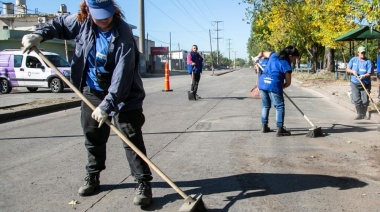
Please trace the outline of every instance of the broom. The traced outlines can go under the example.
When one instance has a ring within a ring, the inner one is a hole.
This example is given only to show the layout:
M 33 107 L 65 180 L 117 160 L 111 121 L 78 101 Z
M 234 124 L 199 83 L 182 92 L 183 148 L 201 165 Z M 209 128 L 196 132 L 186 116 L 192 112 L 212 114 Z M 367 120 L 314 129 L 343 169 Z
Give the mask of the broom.
M 197 100 L 196 95 L 194 92 L 195 91 L 188 91 L 188 99 L 193 101 Z M 193 83 L 194 79 L 194 73 L 192 70 L 191 77 L 191 83 L 193 88 L 193 84 L 194 82 Z
M 256 80 L 256 85 L 253 87 L 248 95 L 249 97 L 256 98 L 261 98 L 260 92 L 258 88 L 258 81 L 259 75 Z M 263 70 L 262 66 L 258 63 L 257 62 L 258 67 Z
M 105 122 L 125 143 L 129 146 L 159 175 L 178 193 L 185 199 L 185 203 L 182 206 L 179 211 L 184 212 L 188 211 L 190 212 L 197 211 L 202 212 L 207 210 L 202 200 L 202 194 L 192 195 L 194 196 L 188 196 L 176 185 L 148 158 L 125 136 L 107 119 Z M 31 48 L 41 57 L 43 61 L 48 64 L 61 79 L 80 97 L 82 101 L 86 103 L 93 111 L 96 108 L 86 98 L 67 78 L 35 47 Z
M 367 95 L 373 104 L 377 111 L 380 116 L 380 112 L 376 104 L 370 95 L 368 91 L 362 82 L 360 78 L 361 77 L 356 76 L 358 80 L 361 84 L 365 91 Z M 380 131 L 380 124 L 378 124 L 378 131 Z
M 253 87 L 248 95 L 249 97 L 256 98 L 261 98 L 260 92 L 258 88 L 258 78 L 256 81 L 256 85 Z
M 306 136 L 309 137 L 313 138 L 315 137 L 319 137 L 323 136 L 323 133 L 321 127 L 318 127 L 314 125 L 300 109 L 291 99 L 285 92 L 283 92 L 284 94 L 288 99 L 298 110 L 310 124 L 313 127 L 311 128 L 310 128 Z

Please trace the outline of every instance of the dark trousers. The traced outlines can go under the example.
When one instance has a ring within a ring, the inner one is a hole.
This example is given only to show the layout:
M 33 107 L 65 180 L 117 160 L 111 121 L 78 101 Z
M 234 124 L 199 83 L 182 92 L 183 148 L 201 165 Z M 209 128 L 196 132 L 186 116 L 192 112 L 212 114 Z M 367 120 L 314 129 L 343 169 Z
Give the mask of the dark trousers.
M 99 129 L 98 127 L 99 123 L 91 117 L 93 111 L 82 101 L 81 110 L 81 122 L 85 139 L 85 144 L 88 154 L 88 163 L 86 166 L 87 173 L 98 173 L 105 169 L 106 153 L 106 146 L 110 133 L 110 128 L 107 124 L 103 124 Z M 142 112 L 142 108 L 134 110 L 121 112 L 113 117 L 115 126 L 122 133 L 142 152 L 146 155 L 146 151 L 144 143 L 141 129 L 145 121 L 145 117 Z M 132 176 L 138 181 L 148 181 L 152 180 L 152 174 L 148 165 L 123 141 L 126 156 L 130 166 Z M 102 92 L 98 92 L 91 90 L 87 87 L 83 91 L 83 95 L 95 106 L 99 105 L 106 94 Z
M 366 92 L 361 84 L 355 84 L 351 82 L 350 81 L 350 85 L 352 90 L 352 96 L 354 103 L 356 107 L 368 107 L 369 103 L 369 98 Z M 371 84 L 364 84 L 364 85 L 367 90 L 369 94 L 371 90 Z
M 192 91 L 196 94 L 197 92 L 198 87 L 201 76 L 201 73 L 193 73 L 192 79 L 191 90 Z

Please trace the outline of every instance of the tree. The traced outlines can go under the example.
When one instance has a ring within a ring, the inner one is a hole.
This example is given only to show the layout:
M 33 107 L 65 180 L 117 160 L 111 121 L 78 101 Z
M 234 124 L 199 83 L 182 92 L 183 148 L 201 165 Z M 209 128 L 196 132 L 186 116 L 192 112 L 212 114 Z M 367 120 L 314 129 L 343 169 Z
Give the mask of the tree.
M 345 44 L 335 43 L 332 40 L 337 37 L 343 32 L 354 27 L 353 22 L 347 15 L 351 7 L 351 1 L 343 0 L 264 0 L 258 1 L 250 0 L 242 1 L 253 5 L 247 9 L 247 14 L 252 22 L 252 34 L 250 38 L 260 40 L 265 39 L 268 44 L 278 51 L 288 45 L 293 45 L 297 47 L 301 54 L 307 53 L 311 61 L 312 69 L 316 71 L 318 58 L 324 47 L 337 48 Z M 327 54 L 332 58 L 334 54 Z M 330 57 L 329 61 L 335 60 Z

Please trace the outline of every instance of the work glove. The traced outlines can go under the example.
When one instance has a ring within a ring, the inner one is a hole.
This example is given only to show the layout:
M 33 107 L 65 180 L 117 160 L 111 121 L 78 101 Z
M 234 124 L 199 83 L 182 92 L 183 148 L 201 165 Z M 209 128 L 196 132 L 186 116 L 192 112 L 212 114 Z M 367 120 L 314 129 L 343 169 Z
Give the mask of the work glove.
M 24 35 L 21 42 L 24 48 L 23 47 L 22 53 L 24 53 L 30 49 L 34 46 L 38 48 L 39 45 L 43 39 L 41 35 L 35 34 L 28 34 Z
M 99 122 L 99 124 L 98 128 L 100 128 L 105 121 L 107 120 L 108 116 L 108 114 L 104 111 L 98 107 L 93 111 L 93 112 L 91 116 L 94 119 Z
M 253 57 L 252 59 L 254 63 L 259 63 L 259 57 L 255 56 L 257 57 Z
M 361 79 L 365 78 L 365 75 L 360 75 L 359 77 L 360 81 Z

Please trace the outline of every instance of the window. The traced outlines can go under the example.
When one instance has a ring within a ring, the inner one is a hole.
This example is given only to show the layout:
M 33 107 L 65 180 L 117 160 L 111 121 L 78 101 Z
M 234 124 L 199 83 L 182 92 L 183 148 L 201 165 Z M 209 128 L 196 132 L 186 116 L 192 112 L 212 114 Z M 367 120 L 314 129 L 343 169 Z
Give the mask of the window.
M 31 56 L 27 56 L 26 62 L 26 66 L 30 68 L 39 68 L 37 67 L 41 68 L 41 64 L 39 60 L 35 57 Z
M 14 67 L 18 67 L 17 68 L 21 67 L 23 56 L 21 55 L 14 55 Z

